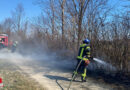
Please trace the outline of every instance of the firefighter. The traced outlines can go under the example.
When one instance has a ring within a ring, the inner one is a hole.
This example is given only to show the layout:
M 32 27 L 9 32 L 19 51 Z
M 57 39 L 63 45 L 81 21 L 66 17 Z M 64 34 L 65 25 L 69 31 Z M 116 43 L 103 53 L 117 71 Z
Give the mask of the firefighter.
M 83 44 L 81 44 L 79 50 L 77 58 L 77 63 L 76 68 L 79 64 L 80 63 L 79 69 L 78 67 L 77 73 L 75 70 L 73 74 L 74 75 L 75 74 L 79 74 L 80 73 L 81 74 L 81 78 L 82 82 L 86 82 L 86 73 L 87 71 L 86 66 L 90 63 L 89 59 L 90 61 L 90 57 L 92 59 L 90 55 L 91 54 L 90 51 L 90 40 L 89 39 L 85 39 L 84 41 L 83 39 Z M 80 62 L 82 60 L 81 64 Z
M 0 40 L 0 49 L 5 48 L 5 44 L 4 46 L 3 41 L 1 37 Z
M 15 41 L 12 46 L 12 52 L 15 52 L 17 47 L 18 41 Z

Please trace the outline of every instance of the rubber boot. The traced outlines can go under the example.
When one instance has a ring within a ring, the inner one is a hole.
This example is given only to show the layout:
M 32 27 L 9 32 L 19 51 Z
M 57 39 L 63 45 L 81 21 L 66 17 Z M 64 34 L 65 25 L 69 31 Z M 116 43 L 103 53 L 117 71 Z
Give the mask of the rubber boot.
M 81 78 L 82 82 L 86 82 L 87 77 L 86 76 L 86 71 L 87 71 L 85 67 L 84 72 L 85 73 L 81 74 Z

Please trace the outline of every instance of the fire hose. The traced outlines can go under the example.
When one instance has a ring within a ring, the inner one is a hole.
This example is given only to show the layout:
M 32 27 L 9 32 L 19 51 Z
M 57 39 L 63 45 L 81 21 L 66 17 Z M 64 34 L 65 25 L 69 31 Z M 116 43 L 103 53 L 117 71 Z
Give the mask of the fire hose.
M 69 90 L 73 80 L 74 80 L 74 79 L 76 75 L 76 73 L 73 74 L 75 75 L 73 75 L 71 80 L 69 84 L 69 86 L 67 90 Z M 76 68 L 75 72 L 77 72 L 80 65 L 83 60 L 82 58 L 81 60 Z

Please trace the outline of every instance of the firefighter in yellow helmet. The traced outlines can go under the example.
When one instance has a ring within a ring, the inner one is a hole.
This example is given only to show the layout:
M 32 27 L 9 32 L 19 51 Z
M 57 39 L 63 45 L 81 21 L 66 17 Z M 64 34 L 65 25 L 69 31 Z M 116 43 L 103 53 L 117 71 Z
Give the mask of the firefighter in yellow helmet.
M 84 41 L 83 39 L 83 44 L 81 44 L 79 50 L 77 58 L 77 62 L 78 60 L 76 67 L 78 66 L 81 60 L 82 60 L 82 61 L 77 71 L 78 72 L 74 71 L 73 75 L 76 74 L 80 73 L 81 74 L 81 78 L 82 82 L 86 82 L 86 73 L 87 71 L 86 66 L 90 63 L 89 59 L 90 61 L 90 57 L 92 59 L 90 55 L 91 54 L 90 51 L 90 40 L 89 39 L 85 39 Z

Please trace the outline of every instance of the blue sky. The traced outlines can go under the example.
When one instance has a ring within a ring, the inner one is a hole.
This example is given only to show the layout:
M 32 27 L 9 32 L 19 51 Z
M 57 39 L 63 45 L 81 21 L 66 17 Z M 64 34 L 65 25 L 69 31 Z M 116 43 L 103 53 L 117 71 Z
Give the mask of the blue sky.
M 0 0 L 0 22 L 4 20 L 6 18 L 11 16 L 11 11 L 12 11 L 16 8 L 17 4 L 22 3 L 24 7 L 25 11 L 25 13 L 26 17 L 30 17 L 29 18 L 40 15 L 41 13 L 41 8 L 37 5 L 34 4 L 34 2 L 38 1 L 36 0 Z M 122 2 L 127 0 L 110 0 L 109 2 L 110 6 L 115 5 L 117 5 L 115 7 L 119 9 L 121 9 L 121 7 L 119 6 L 129 4 L 130 6 L 130 3 L 127 2 L 127 3 Z
M 39 6 L 34 4 L 36 1 L 37 0 L 0 0 L 0 22 L 4 20 L 6 18 L 11 16 L 11 11 L 12 11 L 16 8 L 19 3 L 22 3 L 25 11 L 25 15 L 28 17 L 32 17 L 37 16 L 41 13 L 41 10 Z

